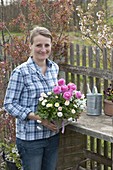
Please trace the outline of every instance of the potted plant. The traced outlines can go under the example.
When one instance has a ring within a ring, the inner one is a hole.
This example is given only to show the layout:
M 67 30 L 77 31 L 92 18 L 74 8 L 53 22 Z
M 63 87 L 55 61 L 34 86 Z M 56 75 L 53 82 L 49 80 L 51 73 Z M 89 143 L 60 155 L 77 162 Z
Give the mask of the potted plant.
M 20 170 L 21 168 L 21 163 L 17 148 L 16 149 L 15 140 L 15 119 L 10 115 L 3 110 L 5 109 L 0 109 L 0 150 L 2 151 L 2 155 L 4 162 L 5 160 L 6 168 L 8 170 Z
M 18 152 L 18 151 L 15 144 L 12 144 L 0 143 L 0 147 L 1 147 L 3 152 L 2 153 L 3 160 L 6 162 L 6 166 L 7 170 L 20 170 L 21 168 L 21 163 L 20 158 Z
M 110 86 L 105 90 L 104 91 L 104 98 L 105 96 L 104 101 L 104 111 L 105 115 L 112 116 L 113 116 L 113 89 L 111 83 Z
M 85 110 L 86 106 L 86 100 L 84 94 L 83 94 L 79 91 L 77 91 L 77 88 L 75 84 L 71 82 L 67 84 L 66 85 L 65 79 L 62 78 L 58 80 L 58 85 L 54 86 L 53 90 L 47 93 L 48 94 L 42 93 L 41 94 L 39 100 L 38 106 L 36 114 L 37 114 L 43 119 L 47 119 L 52 122 L 56 124 L 58 129 L 62 128 L 62 133 L 64 133 L 65 125 L 66 125 L 78 119 L 82 112 Z M 39 126 L 38 128 L 40 128 Z

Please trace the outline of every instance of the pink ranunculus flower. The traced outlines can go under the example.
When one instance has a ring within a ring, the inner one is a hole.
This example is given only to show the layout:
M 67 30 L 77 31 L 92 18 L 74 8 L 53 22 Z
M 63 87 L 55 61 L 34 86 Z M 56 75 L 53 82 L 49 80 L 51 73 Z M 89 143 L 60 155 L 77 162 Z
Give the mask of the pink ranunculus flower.
M 63 97 L 64 99 L 69 100 L 70 100 L 72 96 L 70 92 L 68 91 L 69 92 L 64 92 Z
M 62 78 L 58 80 L 58 85 L 61 86 L 65 85 L 65 80 Z
M 61 85 L 61 90 L 63 94 L 65 92 L 68 91 L 68 86 L 67 85 L 63 85 L 62 87 Z
M 71 93 L 71 97 L 73 94 L 73 89 L 70 89 L 67 91 Z
M 61 86 L 56 86 L 53 88 L 53 92 L 56 94 L 60 94 L 61 92 Z
M 82 97 L 82 93 L 80 91 L 76 91 L 75 94 L 76 98 L 80 99 Z
M 67 85 L 69 89 L 76 90 L 77 88 L 75 84 L 74 83 L 70 83 Z

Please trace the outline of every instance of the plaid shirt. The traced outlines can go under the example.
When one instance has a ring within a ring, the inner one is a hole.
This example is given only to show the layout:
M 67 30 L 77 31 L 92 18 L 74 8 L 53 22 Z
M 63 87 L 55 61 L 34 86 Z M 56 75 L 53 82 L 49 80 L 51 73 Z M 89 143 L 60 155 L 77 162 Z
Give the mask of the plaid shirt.
M 16 121 L 16 137 L 17 137 L 23 140 L 33 140 L 47 138 L 56 134 L 40 124 L 37 123 L 37 121 L 27 119 L 27 115 L 31 112 L 36 112 L 39 97 L 42 92 L 48 93 L 47 92 L 51 91 L 55 84 L 57 84 L 57 77 L 59 69 L 58 65 L 52 61 L 51 62 L 48 58 L 47 61 L 47 70 L 44 76 L 41 72 L 41 68 L 37 66 L 30 56 L 26 63 L 24 63 L 14 69 L 11 75 L 6 92 L 6 95 L 4 101 L 4 107 L 7 112 L 13 116 L 17 118 Z M 40 129 L 37 128 L 37 126 L 40 126 Z

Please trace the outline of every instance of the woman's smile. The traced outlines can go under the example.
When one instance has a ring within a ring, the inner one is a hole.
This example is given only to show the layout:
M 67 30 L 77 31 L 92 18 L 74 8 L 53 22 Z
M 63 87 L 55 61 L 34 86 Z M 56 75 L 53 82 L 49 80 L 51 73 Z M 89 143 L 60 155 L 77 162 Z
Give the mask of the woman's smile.
M 38 64 L 38 61 L 39 63 L 42 59 L 42 62 L 48 58 L 50 56 L 51 52 L 51 39 L 47 37 L 45 37 L 41 35 L 36 35 L 38 36 L 34 37 L 33 42 L 32 46 L 31 44 L 32 53 L 34 61 Z

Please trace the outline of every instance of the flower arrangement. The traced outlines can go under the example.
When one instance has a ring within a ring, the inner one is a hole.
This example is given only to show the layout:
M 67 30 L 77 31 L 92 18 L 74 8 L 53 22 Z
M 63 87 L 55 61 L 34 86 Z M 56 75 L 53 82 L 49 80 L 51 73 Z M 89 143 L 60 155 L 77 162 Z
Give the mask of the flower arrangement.
M 113 89 L 111 83 L 110 86 L 105 90 L 104 91 L 104 95 L 106 99 L 112 101 L 113 103 Z
M 61 79 L 58 80 L 58 85 L 57 85 L 54 87 L 52 92 L 48 92 L 47 94 L 43 93 L 41 93 L 41 95 L 39 99 L 38 108 L 36 114 L 37 114 L 43 119 L 47 119 L 50 121 L 61 121 L 66 120 L 70 122 L 70 121 L 77 120 L 79 117 L 81 113 L 82 113 L 86 106 L 86 100 L 84 94 L 83 94 L 79 91 L 77 91 L 77 88 L 75 84 L 73 83 L 68 83 L 66 86 L 65 81 L 62 77 Z

